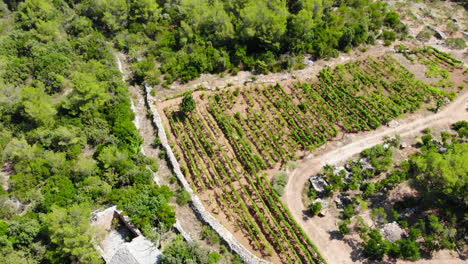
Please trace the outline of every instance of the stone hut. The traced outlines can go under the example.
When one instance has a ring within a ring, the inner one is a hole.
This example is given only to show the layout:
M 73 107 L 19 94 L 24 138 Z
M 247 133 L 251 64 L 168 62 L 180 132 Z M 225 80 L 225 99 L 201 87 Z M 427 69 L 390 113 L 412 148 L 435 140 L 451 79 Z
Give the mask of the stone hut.
M 128 218 L 119 211 L 116 206 L 107 208 L 103 211 L 93 213 L 93 218 L 92 225 L 96 227 L 97 231 L 104 234 L 104 238 L 96 247 L 107 264 L 156 264 L 163 254 L 160 251 L 151 241 L 144 237 L 140 231 L 136 227 L 132 225 Z

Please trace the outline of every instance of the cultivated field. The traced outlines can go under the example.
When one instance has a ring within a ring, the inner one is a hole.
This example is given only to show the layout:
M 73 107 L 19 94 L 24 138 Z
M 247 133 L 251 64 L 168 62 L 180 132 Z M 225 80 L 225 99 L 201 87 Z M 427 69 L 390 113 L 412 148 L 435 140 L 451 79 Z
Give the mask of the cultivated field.
M 340 134 L 374 129 L 399 116 L 427 106 L 436 111 L 450 98 L 454 97 L 465 74 L 458 61 L 432 48 L 424 48 L 396 56 L 388 55 L 358 60 L 321 71 L 315 82 L 307 83 L 296 82 L 271 85 L 257 85 L 231 88 L 216 92 L 199 91 L 192 94 L 197 103 L 196 110 L 188 114 L 181 113 L 179 108 L 180 98 L 163 102 L 158 106 L 164 109 L 166 123 L 177 155 L 185 175 L 211 211 L 242 242 L 260 256 L 273 262 L 292 263 L 317 263 L 323 261 L 313 243 L 300 227 L 270 185 L 270 176 L 288 161 L 297 159 L 306 152 L 314 149 Z M 403 65 L 409 65 L 413 68 L 425 68 L 424 74 L 416 75 Z

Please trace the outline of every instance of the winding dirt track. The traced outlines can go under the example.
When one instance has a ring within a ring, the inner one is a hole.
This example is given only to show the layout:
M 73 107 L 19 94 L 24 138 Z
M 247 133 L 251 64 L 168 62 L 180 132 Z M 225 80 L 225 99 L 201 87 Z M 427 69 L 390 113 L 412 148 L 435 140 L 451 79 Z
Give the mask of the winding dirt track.
M 283 199 L 299 223 L 312 240 L 318 247 L 321 253 L 328 262 L 332 264 L 351 263 L 361 262 L 362 260 L 352 254 L 353 248 L 342 240 L 333 239 L 330 235 L 330 229 L 337 230 L 334 226 L 334 219 L 328 216 L 321 218 L 308 218 L 304 213 L 306 208 L 302 201 L 302 194 L 303 186 L 311 175 L 318 172 L 326 164 L 335 164 L 348 159 L 352 156 L 359 153 L 363 150 L 383 142 L 383 136 L 392 136 L 398 134 L 402 137 L 415 136 L 423 129 L 427 127 L 443 126 L 447 126 L 457 121 L 464 120 L 468 120 L 468 92 L 466 88 L 452 103 L 447 106 L 439 113 L 430 115 L 415 115 L 398 120 L 399 126 L 392 128 L 383 126 L 378 129 L 373 131 L 360 133 L 353 135 L 351 141 L 347 144 L 339 146 L 332 142 L 318 149 L 309 155 L 299 163 L 297 168 L 291 173 L 289 181 L 286 187 Z M 443 256 L 438 256 L 437 259 L 420 261 L 419 263 L 449 263 L 453 264 L 458 262 L 446 254 Z M 464 261 L 459 260 L 461 264 Z

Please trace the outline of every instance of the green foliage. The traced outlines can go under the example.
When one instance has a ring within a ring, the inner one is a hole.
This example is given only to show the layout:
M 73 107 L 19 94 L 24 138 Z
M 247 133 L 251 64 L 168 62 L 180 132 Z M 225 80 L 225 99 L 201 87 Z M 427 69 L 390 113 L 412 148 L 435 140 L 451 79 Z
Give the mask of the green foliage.
M 339 230 L 342 235 L 345 235 L 350 233 L 350 229 L 348 225 L 349 225 L 349 221 L 341 221 L 338 226 Z
M 173 194 L 167 186 L 158 186 L 154 184 L 152 185 L 141 185 L 112 190 L 109 199 L 116 204 L 128 215 L 136 226 L 141 227 L 148 225 L 152 226 L 157 225 L 163 227 L 171 227 L 175 222 L 175 216 L 174 207 L 168 204 Z
M 381 223 L 382 224 L 387 222 L 387 214 L 384 209 L 383 207 L 378 207 L 380 208 L 375 208 L 372 212 L 372 218 L 379 223 Z
M 347 204 L 344 209 L 342 214 L 342 218 L 345 220 L 350 219 L 355 215 L 355 206 L 352 204 Z
M 49 252 L 48 258 L 54 263 L 60 263 L 72 261 L 78 261 L 84 263 L 102 263 L 102 260 L 93 243 L 95 239 L 94 231 L 90 224 L 91 212 L 88 206 L 82 205 L 74 205 L 66 209 L 57 207 L 52 207 L 52 212 L 44 217 L 44 221 L 46 225 L 47 229 L 50 234 L 51 243 L 54 245 L 54 249 Z
M 454 122 L 453 126 L 452 126 L 455 131 L 457 131 L 458 135 L 461 137 L 467 138 L 468 136 L 468 121 L 460 121 L 455 123 Z
M 22 91 L 22 103 L 24 110 L 25 114 L 24 115 L 36 124 L 48 126 L 52 124 L 56 111 L 51 104 L 49 96 L 44 93 L 44 89 L 38 88 L 28 87 L 24 87 Z
M 468 203 L 467 198 L 465 194 L 468 174 L 468 164 L 465 162 L 468 158 L 468 144 L 465 143 L 461 144 L 453 144 L 446 153 L 442 154 L 436 149 L 431 149 L 426 152 L 411 159 L 411 167 L 416 185 L 429 196 L 436 198 L 441 198 L 445 200 L 450 200 L 464 206 Z
M 179 236 L 163 249 L 163 256 L 161 260 L 161 264 L 169 264 L 190 263 L 209 264 L 213 264 L 218 263 L 221 258 L 221 256 L 217 253 L 201 247 L 200 245 L 194 242 L 186 243 L 181 236 Z
M 106 103 L 109 99 L 109 95 L 106 93 L 105 86 L 97 80 L 96 76 L 90 73 L 77 73 L 72 76 L 73 92 L 69 96 L 63 107 L 69 110 L 71 114 L 76 115 L 83 113 L 91 112 L 96 111 Z
M 374 229 L 370 231 L 369 235 L 369 239 L 365 242 L 364 247 L 364 253 L 368 258 L 378 260 L 382 260 L 382 259 L 388 251 L 390 247 L 390 243 L 383 238 L 381 234 L 379 229 Z
M 203 226 L 202 233 L 201 232 L 202 239 L 206 240 L 209 243 L 207 244 L 213 245 L 218 244 L 221 242 L 221 238 L 215 230 L 214 230 L 209 226 L 205 226 L 207 225 Z
M 373 147 L 365 150 L 361 153 L 362 156 L 367 158 L 369 159 L 372 166 L 377 172 L 384 172 L 389 170 L 393 162 L 393 152 L 391 148 L 387 148 L 382 145 L 377 145 Z
M 20 3 L 8 1 L 9 10 L 1 3 L 0 46 L 0 164 L 13 163 L 7 192 L 0 187 L 0 263 L 101 263 L 100 258 L 94 249 L 95 239 L 89 229 L 90 215 L 81 215 L 111 202 L 112 190 L 131 189 L 137 194 L 139 188 L 144 189 L 134 202 L 135 207 L 161 211 L 146 222 L 147 211 L 135 217 L 143 219 L 142 224 L 173 223 L 174 211 L 168 204 L 167 190 L 160 188 L 152 189 L 152 175 L 147 166 L 156 171 L 158 164 L 140 155 L 141 139 L 132 121 L 134 116 L 131 110 L 127 87 L 117 69 L 112 49 L 111 31 L 123 29 L 153 31 L 161 11 L 155 1 L 60 1 L 27 0 Z M 154 84 L 160 71 L 154 63 L 142 68 L 145 81 Z M 87 203 L 89 208 L 77 209 L 74 203 Z M 131 206 L 130 197 L 122 201 Z M 15 198 L 25 206 L 15 205 Z M 8 230 L 5 230 L 4 220 L 8 220 Z M 31 212 L 42 213 L 41 218 Z M 140 23 L 148 23 L 143 28 Z M 76 218 L 80 223 L 72 222 Z
M 178 204 L 182 206 L 186 205 L 191 201 L 191 197 L 189 193 L 188 192 L 184 190 L 181 190 L 177 192 L 176 200 L 177 204 Z
M 41 225 L 37 219 L 30 217 L 25 217 L 9 223 L 8 232 L 9 239 L 12 243 L 13 246 L 18 247 L 28 247 L 38 236 L 41 229 Z
M 410 239 L 404 239 L 406 240 L 402 240 L 398 241 L 399 246 L 400 250 L 399 249 L 400 254 L 403 258 L 415 261 L 421 258 L 421 252 L 419 244 L 414 240 Z
M 247 41 L 257 42 L 264 47 L 269 49 L 278 50 L 280 46 L 280 41 L 286 30 L 288 13 L 285 1 L 272 0 L 274 1 L 258 0 L 260 1 L 248 1 L 243 9 L 240 10 L 240 18 L 242 22 L 241 37 Z
M 278 196 L 282 196 L 284 193 L 284 189 L 287 184 L 288 180 L 289 177 L 288 177 L 287 173 L 284 172 L 280 172 L 276 174 L 273 179 L 273 183 L 272 187 Z
M 86 17 L 107 36 L 114 36 L 119 47 L 130 53 L 135 60 L 143 55 L 148 56 L 136 64 L 137 78 L 155 84 L 159 82 L 159 71 L 164 75 L 164 87 L 176 80 L 186 82 L 197 77 L 206 72 L 217 73 L 227 70 L 237 71 L 242 68 L 262 73 L 300 67 L 304 53 L 312 54 L 316 57 L 336 57 L 341 49 L 345 51 L 364 43 L 373 43 L 378 32 L 383 29 L 394 34 L 392 38 L 404 38 L 408 30 L 401 22 L 397 13 L 391 12 L 382 1 L 356 0 L 352 4 L 342 1 L 335 2 L 312 0 L 303 1 L 261 0 L 230 1 L 224 0 L 188 0 L 165 2 L 159 6 L 153 1 L 107 1 L 75 3 L 79 14 Z M 162 64 L 158 67 L 153 67 L 155 59 Z
M 190 94 L 186 94 L 182 99 L 182 101 L 180 107 L 181 111 L 186 114 L 192 112 L 196 107 L 196 103 L 192 95 Z
M 50 210 L 53 205 L 58 205 L 56 206 L 64 207 L 72 203 L 77 192 L 77 191 L 70 179 L 66 177 L 57 175 L 58 176 L 53 176 L 46 180 L 46 184 L 43 189 L 44 199 L 43 204 L 46 210 Z
M 314 216 L 319 214 L 322 209 L 322 207 L 323 207 L 321 202 L 314 202 L 309 205 L 309 209 L 312 215 Z
M 448 46 L 453 49 L 463 49 L 467 47 L 467 46 L 466 42 L 464 38 L 449 38 L 445 40 L 445 41 Z

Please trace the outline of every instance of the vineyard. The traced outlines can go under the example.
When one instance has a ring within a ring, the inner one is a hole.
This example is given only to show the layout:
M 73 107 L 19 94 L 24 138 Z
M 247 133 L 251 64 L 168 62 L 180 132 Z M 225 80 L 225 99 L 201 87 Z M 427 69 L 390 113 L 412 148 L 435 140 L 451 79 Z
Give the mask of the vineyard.
M 298 158 L 298 153 L 314 149 L 341 133 L 351 133 L 374 129 L 403 114 L 413 112 L 425 105 L 441 102 L 456 95 L 451 75 L 464 74 L 459 61 L 432 48 L 424 48 L 404 55 L 407 61 L 425 66 L 428 70 L 425 74 L 441 79 L 437 84 L 430 84 L 418 79 L 394 57 L 390 55 L 355 61 L 332 68 L 322 69 L 315 82 L 309 83 L 298 82 L 281 85 L 257 85 L 227 89 L 215 92 L 198 92 L 193 94 L 197 104 L 195 111 L 185 114 L 180 111 L 176 99 L 164 109 L 174 148 L 186 177 L 199 194 L 213 197 L 213 202 L 209 206 L 215 215 L 234 226 L 234 232 L 240 231 L 249 241 L 249 246 L 262 257 L 284 263 L 321 263 L 325 262 L 309 237 L 300 227 L 272 188 L 270 181 L 264 172 Z

